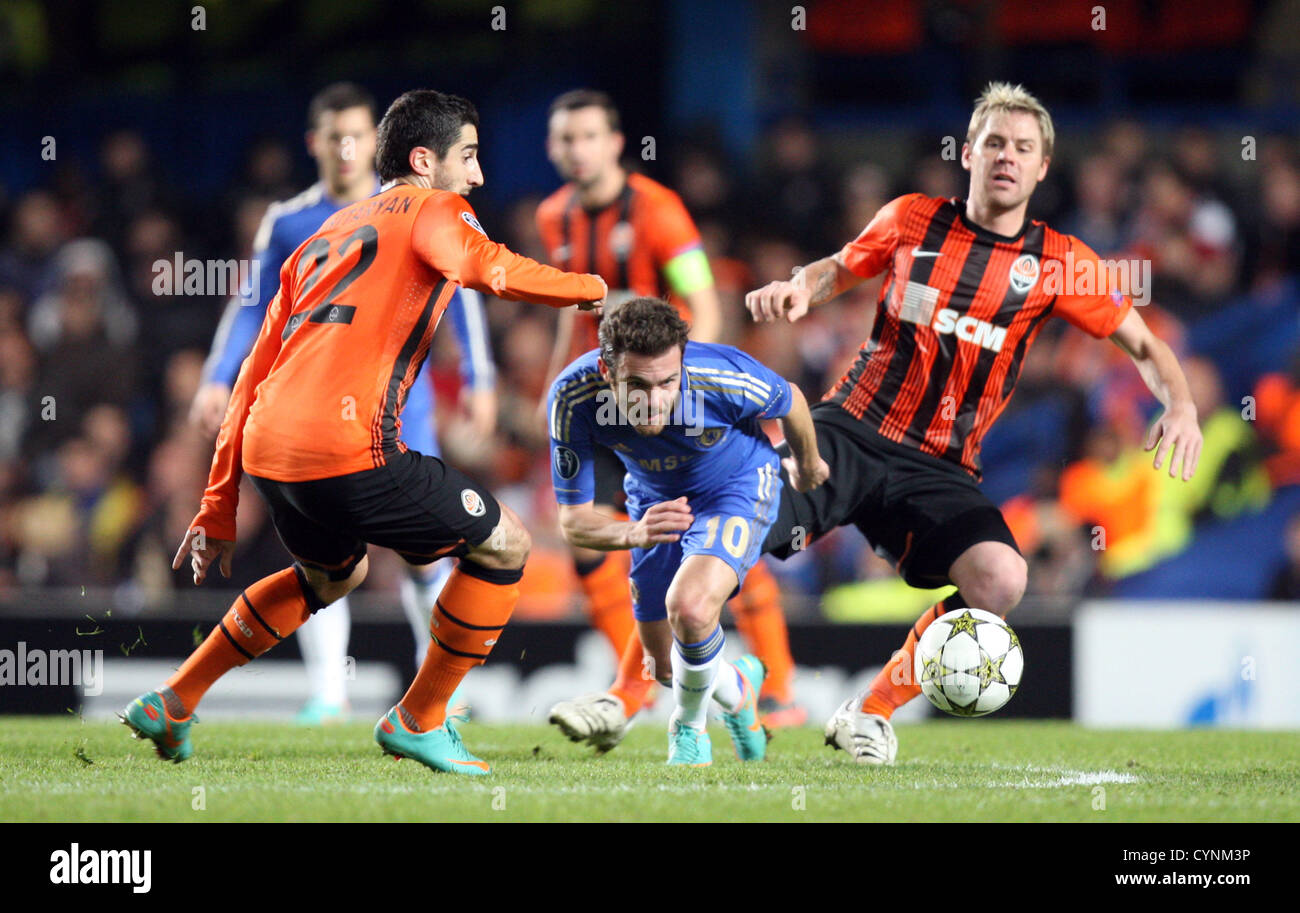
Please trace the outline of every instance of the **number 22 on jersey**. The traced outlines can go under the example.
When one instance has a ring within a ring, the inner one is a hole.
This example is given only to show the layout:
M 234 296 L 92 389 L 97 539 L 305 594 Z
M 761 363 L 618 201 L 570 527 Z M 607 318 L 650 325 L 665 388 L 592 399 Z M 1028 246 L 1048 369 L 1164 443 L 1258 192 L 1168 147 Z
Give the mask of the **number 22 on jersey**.
M 309 311 L 303 311 L 293 314 L 288 321 L 281 338 L 286 339 L 304 322 L 320 324 L 350 324 L 355 314 L 355 306 L 335 304 L 336 300 L 371 264 L 377 255 L 378 233 L 373 225 L 365 224 L 358 227 L 339 244 L 337 255 L 341 260 L 355 244 L 360 243 L 360 252 L 357 262 L 333 287 L 321 302 Z M 299 299 L 305 299 L 320 278 L 330 254 L 330 243 L 327 238 L 317 237 L 303 249 L 298 268 L 300 276 L 310 270 L 299 294 Z

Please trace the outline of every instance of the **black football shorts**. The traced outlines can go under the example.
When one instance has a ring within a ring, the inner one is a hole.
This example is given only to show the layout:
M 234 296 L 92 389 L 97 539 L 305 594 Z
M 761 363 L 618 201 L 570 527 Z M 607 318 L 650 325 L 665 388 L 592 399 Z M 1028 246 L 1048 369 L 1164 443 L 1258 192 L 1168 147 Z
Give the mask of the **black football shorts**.
M 764 551 L 783 559 L 838 526 L 852 524 L 858 528 L 877 552 L 891 561 L 907 583 L 923 589 L 951 584 L 947 574 L 953 562 L 969 547 L 983 541 L 999 541 L 1019 549 L 999 509 L 984 494 L 974 479 L 958 466 L 880 436 L 833 403 L 817 403 L 812 410 L 820 454 L 830 468 L 829 480 L 809 493 L 794 491 L 784 470 L 780 511 L 765 540 Z M 779 449 L 783 458 L 790 454 L 785 443 Z
M 487 540 L 500 520 L 500 505 L 486 488 L 437 458 L 410 450 L 391 454 L 384 466 L 339 476 L 303 482 L 284 482 L 249 476 L 268 506 L 273 525 L 288 551 L 305 565 L 330 573 L 333 579 L 344 579 L 365 554 L 367 543 L 392 549 L 413 564 L 426 564 L 443 557 L 458 557 Z

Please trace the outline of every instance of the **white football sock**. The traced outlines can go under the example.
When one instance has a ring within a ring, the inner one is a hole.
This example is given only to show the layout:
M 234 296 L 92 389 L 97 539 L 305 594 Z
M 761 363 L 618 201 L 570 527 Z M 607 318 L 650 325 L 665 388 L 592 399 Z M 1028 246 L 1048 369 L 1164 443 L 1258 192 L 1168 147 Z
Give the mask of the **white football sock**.
M 716 677 L 712 698 L 719 703 L 727 712 L 734 712 L 738 710 L 744 698 L 744 689 L 740 671 L 735 665 L 729 662 L 723 661 Z
M 318 611 L 298 629 L 299 645 L 307 671 L 312 697 L 326 704 L 341 706 L 346 703 L 346 673 L 347 649 L 350 632 L 350 614 L 347 598 L 343 597 Z
M 684 644 L 675 637 L 671 657 L 674 697 L 677 705 L 673 715 L 675 719 L 699 729 L 706 728 L 708 703 L 715 687 L 719 669 L 724 663 L 721 652 L 726 639 L 719 625 L 708 638 L 696 644 Z
M 431 640 L 430 629 L 432 611 L 437 598 L 446 584 L 455 565 L 451 560 L 440 560 L 421 567 L 407 566 L 408 573 L 402 576 L 399 586 L 401 604 L 412 629 L 415 642 L 415 663 L 417 670 L 423 662 Z

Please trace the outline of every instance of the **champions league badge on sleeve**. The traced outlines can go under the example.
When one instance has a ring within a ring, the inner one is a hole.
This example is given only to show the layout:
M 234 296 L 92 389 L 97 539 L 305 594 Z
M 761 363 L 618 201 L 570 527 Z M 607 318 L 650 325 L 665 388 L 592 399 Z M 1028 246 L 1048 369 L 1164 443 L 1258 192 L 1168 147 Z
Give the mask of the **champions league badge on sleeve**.
M 561 479 L 570 480 L 577 476 L 580 465 L 580 460 L 577 454 L 570 448 L 559 446 L 554 449 L 553 462 L 556 473 Z

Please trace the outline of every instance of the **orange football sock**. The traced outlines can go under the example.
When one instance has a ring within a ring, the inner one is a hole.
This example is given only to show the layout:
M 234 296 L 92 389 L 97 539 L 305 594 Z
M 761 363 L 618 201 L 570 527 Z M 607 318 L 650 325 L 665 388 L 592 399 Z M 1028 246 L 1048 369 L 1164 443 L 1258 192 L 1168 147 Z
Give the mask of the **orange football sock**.
M 633 630 L 627 641 L 625 649 L 620 660 L 617 676 L 609 692 L 622 700 L 629 719 L 641 709 L 650 691 L 656 683 L 653 675 L 649 674 L 644 658 L 644 650 L 638 632 Z
M 794 662 L 789 648 L 788 631 L 780 599 L 779 587 L 769 568 L 760 560 L 750 569 L 740 590 L 731 607 L 737 628 L 754 654 L 763 662 L 767 669 L 767 677 L 761 690 L 761 697 L 769 697 L 782 704 L 791 703 Z
M 903 647 L 895 653 L 874 679 L 867 696 L 861 706 L 862 712 L 878 714 L 889 720 L 895 710 L 920 694 L 920 685 L 914 681 L 913 667 L 915 647 L 921 635 L 934 619 L 945 613 L 945 606 L 941 603 L 930 607 L 918 620 L 906 637 Z
M 264 653 L 291 634 L 309 618 L 312 611 L 323 607 L 296 567 L 291 567 L 257 581 L 241 593 L 223 618 L 206 639 L 185 661 L 166 684 L 191 714 L 207 690 L 230 669 L 243 665 Z
M 622 657 L 629 636 L 636 636 L 629 582 L 630 556 L 626 551 L 609 552 L 597 565 L 578 568 L 579 579 L 588 600 L 591 624 L 608 639 L 617 656 Z
M 442 726 L 446 718 L 447 702 L 468 671 L 486 660 L 512 613 L 519 596 L 519 581 L 523 572 L 486 569 L 463 559 L 450 576 L 435 604 L 430 627 L 431 641 L 420 669 L 398 706 L 404 721 L 416 731 L 428 731 Z

